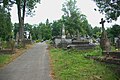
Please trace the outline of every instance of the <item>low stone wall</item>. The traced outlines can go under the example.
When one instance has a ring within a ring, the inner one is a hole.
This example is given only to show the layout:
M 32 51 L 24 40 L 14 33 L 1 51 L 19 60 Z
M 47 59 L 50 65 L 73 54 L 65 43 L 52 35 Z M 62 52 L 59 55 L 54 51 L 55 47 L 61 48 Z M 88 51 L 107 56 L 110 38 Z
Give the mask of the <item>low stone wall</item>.
M 0 50 L 0 54 L 12 54 L 16 51 L 8 49 L 6 50 Z
M 77 41 L 73 41 L 72 44 L 81 44 L 79 45 L 85 44 L 89 44 L 89 42 L 83 42 Z
M 120 65 L 120 59 L 114 58 L 105 57 L 93 56 L 85 56 L 85 58 L 91 59 L 95 59 L 94 60 L 107 63 L 112 64 Z
M 119 58 L 120 60 L 120 51 L 118 52 L 119 51 L 114 52 L 116 51 L 112 52 L 113 51 L 109 52 L 109 54 L 106 53 L 108 52 L 104 51 L 101 53 L 104 55 L 108 55 L 114 58 Z

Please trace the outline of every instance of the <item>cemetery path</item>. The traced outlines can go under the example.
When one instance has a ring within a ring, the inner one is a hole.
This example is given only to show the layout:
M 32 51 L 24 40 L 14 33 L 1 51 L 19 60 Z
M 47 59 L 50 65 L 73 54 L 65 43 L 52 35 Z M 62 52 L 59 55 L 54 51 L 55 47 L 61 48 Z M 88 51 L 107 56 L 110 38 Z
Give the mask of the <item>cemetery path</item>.
M 49 65 L 49 59 L 47 49 L 46 50 L 47 46 L 46 43 L 42 42 L 44 43 L 38 43 L 31 49 L 27 51 L 22 55 L 12 62 L 6 66 L 4 68 L 0 69 L 0 80 L 51 80 L 50 76 L 49 75 L 49 70 L 50 72 Z

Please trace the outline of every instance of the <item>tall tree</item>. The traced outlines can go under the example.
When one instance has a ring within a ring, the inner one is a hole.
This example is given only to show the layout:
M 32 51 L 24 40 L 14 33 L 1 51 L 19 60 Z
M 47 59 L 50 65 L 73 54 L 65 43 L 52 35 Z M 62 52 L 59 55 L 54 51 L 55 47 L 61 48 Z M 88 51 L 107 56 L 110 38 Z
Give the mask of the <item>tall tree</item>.
M 105 16 L 108 21 L 117 20 L 117 19 L 120 15 L 120 0 L 93 0 L 95 1 L 97 6 L 98 6 L 100 12 L 105 14 Z M 96 10 L 96 9 L 95 8 L 95 10 Z
M 86 17 L 86 16 L 80 13 L 78 7 L 77 9 L 76 2 L 77 4 L 76 0 L 67 0 L 63 5 L 62 11 L 64 12 L 64 15 L 62 16 L 63 22 L 65 25 L 65 29 L 67 30 L 66 33 L 67 35 L 67 33 L 71 35 L 69 36 L 73 36 L 76 35 L 79 30 L 80 34 L 84 34 L 85 29 L 82 27 L 86 27 L 86 24 L 88 27 L 88 23 Z

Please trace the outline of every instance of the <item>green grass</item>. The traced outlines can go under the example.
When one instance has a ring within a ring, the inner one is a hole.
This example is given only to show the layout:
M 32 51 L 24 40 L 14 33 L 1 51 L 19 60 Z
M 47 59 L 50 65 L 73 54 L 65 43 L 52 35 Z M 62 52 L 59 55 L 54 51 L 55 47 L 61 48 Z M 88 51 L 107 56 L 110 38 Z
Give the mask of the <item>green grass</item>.
M 116 78 L 117 76 L 103 64 L 101 64 L 98 62 L 84 58 L 85 54 L 86 52 L 86 54 L 90 54 L 90 53 L 94 55 L 102 55 L 98 53 L 100 52 L 98 51 L 78 51 L 80 52 L 73 50 L 66 50 L 51 48 L 50 53 L 50 54 L 52 61 L 52 67 L 53 65 L 52 69 L 55 75 L 54 74 L 54 79 L 57 80 L 117 80 Z
M 10 59 L 10 55 L 5 54 L 7 55 L 4 54 L 2 55 L 0 55 L 0 65 L 3 65 L 7 63 Z

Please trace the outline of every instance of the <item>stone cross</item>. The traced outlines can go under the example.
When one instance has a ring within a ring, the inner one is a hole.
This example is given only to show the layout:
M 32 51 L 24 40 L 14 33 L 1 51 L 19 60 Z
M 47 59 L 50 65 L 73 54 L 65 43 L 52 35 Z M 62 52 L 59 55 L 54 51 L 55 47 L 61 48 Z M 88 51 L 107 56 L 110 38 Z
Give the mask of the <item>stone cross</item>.
M 102 31 L 106 30 L 105 29 L 104 27 L 105 19 L 104 21 L 102 17 L 101 20 L 100 24 L 102 24 Z
M 102 17 L 101 20 L 100 24 L 102 24 L 102 32 L 100 42 L 100 46 L 103 51 L 107 51 L 108 54 L 110 50 L 110 42 L 107 36 L 107 33 L 104 28 L 105 19 L 104 21 Z

